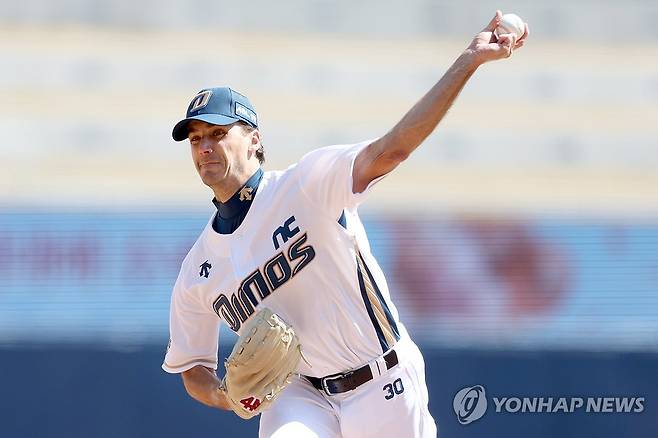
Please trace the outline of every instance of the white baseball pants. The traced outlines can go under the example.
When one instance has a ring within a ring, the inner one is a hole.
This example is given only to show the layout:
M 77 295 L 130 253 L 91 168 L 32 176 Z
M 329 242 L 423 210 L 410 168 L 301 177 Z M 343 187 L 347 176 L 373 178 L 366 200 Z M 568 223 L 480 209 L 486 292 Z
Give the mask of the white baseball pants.
M 437 438 L 437 428 L 428 408 L 428 394 L 425 381 L 424 360 L 418 348 L 408 336 L 403 336 L 395 347 L 399 361 L 398 365 L 349 392 L 329 396 L 317 389 L 304 377 L 296 376 L 271 407 L 261 415 L 259 438 Z

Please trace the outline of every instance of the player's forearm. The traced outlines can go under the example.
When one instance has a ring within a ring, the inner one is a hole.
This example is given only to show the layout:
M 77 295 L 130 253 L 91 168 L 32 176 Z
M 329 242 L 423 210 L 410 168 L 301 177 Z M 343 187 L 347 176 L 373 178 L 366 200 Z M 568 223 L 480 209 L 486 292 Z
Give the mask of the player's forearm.
M 356 159 L 353 172 L 353 192 L 358 193 L 363 191 L 372 180 L 391 171 L 412 153 L 438 125 L 480 63 L 471 52 L 465 51 L 452 65 L 444 75 L 406 114 L 387 134 L 374 142 L 362 153 Z
M 354 188 L 355 193 L 363 190 L 371 180 L 379 176 L 388 173 L 409 156 L 432 132 L 438 125 L 454 102 L 466 83 L 475 71 L 479 63 L 471 53 L 466 51 L 455 61 L 442 77 L 405 115 L 389 132 L 371 145 L 366 153 L 356 159 L 354 175 Z
M 208 406 L 226 410 L 231 410 L 225 394 L 220 388 L 221 382 L 213 371 L 207 368 L 200 366 L 196 366 L 191 369 L 181 374 L 185 388 L 189 395 L 196 400 Z
M 464 52 L 452 65 L 435 85 L 417 102 L 386 136 L 387 149 L 391 151 L 397 151 L 397 155 L 404 157 L 407 156 L 429 136 L 442 120 L 467 82 L 478 67 L 478 63 L 475 57 L 469 52 Z

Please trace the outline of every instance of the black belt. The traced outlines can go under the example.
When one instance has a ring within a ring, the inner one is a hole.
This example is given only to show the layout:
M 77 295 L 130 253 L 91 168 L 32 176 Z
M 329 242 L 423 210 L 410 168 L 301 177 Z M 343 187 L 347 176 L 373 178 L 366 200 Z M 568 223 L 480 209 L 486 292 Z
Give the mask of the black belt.
M 333 395 L 350 391 L 373 379 L 373 374 L 368 364 L 357 369 L 343 373 L 339 373 L 321 378 L 305 376 L 312 384 L 316 388 L 323 391 L 328 395 Z M 398 358 L 394 349 L 383 356 L 387 370 L 390 369 L 398 364 Z

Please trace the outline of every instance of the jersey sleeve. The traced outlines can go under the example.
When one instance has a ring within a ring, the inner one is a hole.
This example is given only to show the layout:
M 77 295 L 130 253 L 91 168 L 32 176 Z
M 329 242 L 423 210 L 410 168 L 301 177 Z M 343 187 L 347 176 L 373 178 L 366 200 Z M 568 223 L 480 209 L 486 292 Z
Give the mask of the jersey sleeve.
M 376 140 L 374 139 L 351 145 L 339 145 L 320 148 L 310 152 L 303 156 L 296 167 L 301 190 L 311 201 L 316 207 L 324 209 L 332 216 L 339 217 L 343 209 L 355 207 L 365 200 L 372 186 L 382 179 L 385 175 L 379 177 L 372 181 L 364 191 L 359 193 L 353 193 L 353 172 L 354 162 L 359 152 Z
M 168 373 L 181 373 L 197 365 L 200 365 L 217 370 L 217 356 L 220 321 L 216 314 L 206 309 L 199 299 L 185 290 L 182 286 L 180 275 L 172 294 L 170 312 L 170 338 L 162 368 Z

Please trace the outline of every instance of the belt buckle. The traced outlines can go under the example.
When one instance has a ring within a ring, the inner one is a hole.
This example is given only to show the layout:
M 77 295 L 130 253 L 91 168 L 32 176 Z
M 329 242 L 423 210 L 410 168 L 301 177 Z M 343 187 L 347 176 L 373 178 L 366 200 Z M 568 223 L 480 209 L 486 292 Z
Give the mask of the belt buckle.
M 327 384 L 328 381 L 332 381 L 339 380 L 344 375 L 340 374 L 339 375 L 327 377 L 321 379 L 321 385 L 325 393 L 330 396 L 335 394 L 329 390 L 329 388 Z
M 344 378 L 349 376 L 354 373 L 354 371 L 351 371 L 344 373 L 326 377 L 322 379 L 321 380 L 321 385 L 325 393 L 330 396 L 335 395 L 341 393 L 339 392 L 333 393 L 335 392 L 330 391 L 327 382 L 330 381 L 336 381 Z

